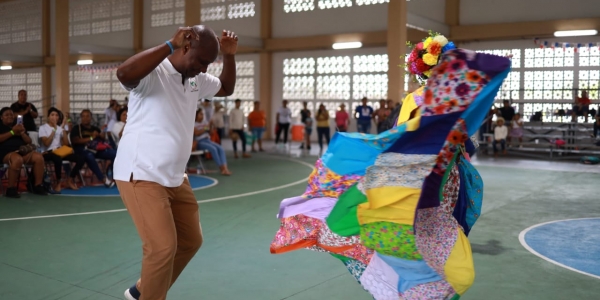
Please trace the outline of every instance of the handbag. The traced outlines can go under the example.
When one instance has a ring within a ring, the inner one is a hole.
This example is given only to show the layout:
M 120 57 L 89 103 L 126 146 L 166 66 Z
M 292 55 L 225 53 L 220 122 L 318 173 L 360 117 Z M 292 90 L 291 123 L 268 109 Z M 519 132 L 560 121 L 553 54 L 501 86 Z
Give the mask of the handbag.
M 24 156 L 36 150 L 36 146 L 32 144 L 27 144 L 19 147 L 18 153 L 22 156 Z
M 52 150 L 52 153 L 62 158 L 74 153 L 73 148 L 64 145 L 56 149 Z
M 111 148 L 109 144 L 104 141 L 104 140 L 96 138 L 97 139 L 92 140 L 86 144 L 86 150 L 95 153 L 99 151 L 103 151 L 107 149 Z M 80 138 L 84 138 L 82 137 L 81 128 L 81 124 L 79 124 L 79 132 Z

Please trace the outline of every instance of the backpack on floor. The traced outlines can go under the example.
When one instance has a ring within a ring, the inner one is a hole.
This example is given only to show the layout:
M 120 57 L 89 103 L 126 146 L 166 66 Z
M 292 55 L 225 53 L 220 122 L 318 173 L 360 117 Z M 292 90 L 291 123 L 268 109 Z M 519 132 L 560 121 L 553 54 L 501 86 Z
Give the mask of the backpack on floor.
M 591 156 L 585 156 L 580 159 L 580 163 L 593 165 L 600 163 L 600 159 L 599 157 Z

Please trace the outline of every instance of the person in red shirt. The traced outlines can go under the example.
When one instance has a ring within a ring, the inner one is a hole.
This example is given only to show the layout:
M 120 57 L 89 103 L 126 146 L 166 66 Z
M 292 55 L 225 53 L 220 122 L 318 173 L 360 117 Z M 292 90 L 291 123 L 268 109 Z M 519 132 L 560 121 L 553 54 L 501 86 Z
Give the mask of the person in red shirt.
M 584 122 L 587 123 L 588 121 L 589 110 L 589 106 L 591 102 L 588 96 L 588 91 L 584 90 L 581 94 L 581 98 L 576 95 L 575 102 L 573 106 L 572 115 L 572 122 L 576 122 L 577 120 L 577 116 L 584 116 L 585 120 Z
M 349 115 L 345 109 L 345 105 L 341 103 L 340 108 L 341 109 L 337 111 L 335 119 L 337 131 L 342 132 L 347 132 L 347 130 L 349 126 Z

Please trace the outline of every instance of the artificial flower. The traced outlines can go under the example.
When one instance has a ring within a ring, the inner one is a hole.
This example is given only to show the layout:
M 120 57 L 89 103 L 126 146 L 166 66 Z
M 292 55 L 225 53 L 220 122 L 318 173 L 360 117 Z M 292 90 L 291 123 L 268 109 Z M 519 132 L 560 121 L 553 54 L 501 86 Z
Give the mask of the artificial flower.
M 432 70 L 428 70 L 428 71 L 423 72 L 423 76 L 424 75 L 428 77 L 430 77 L 432 72 Z
M 439 56 L 428 53 L 423 55 L 423 60 L 427 65 L 431 66 L 435 66 L 438 62 L 438 57 Z
M 442 48 L 442 52 L 444 53 L 450 50 L 456 49 L 456 47 L 454 43 L 452 42 L 448 42 L 448 44 L 447 44 Z
M 430 69 L 432 67 L 428 65 L 421 59 L 417 59 L 416 62 L 416 66 L 419 73 L 422 73 Z
M 448 44 L 448 41 L 446 37 L 442 35 L 437 35 L 439 36 L 434 37 L 433 41 L 434 41 L 440 44 L 442 48 Z
M 430 43 L 428 47 L 427 48 L 427 52 L 432 55 L 437 56 L 442 53 L 442 47 L 439 43 L 434 41 L 435 42 Z
M 417 51 L 424 49 L 424 44 L 425 43 L 421 42 L 417 44 L 415 48 Z
M 410 62 L 415 61 L 418 57 L 418 51 L 414 50 L 410 53 L 408 60 Z
M 427 38 L 423 43 L 423 48 L 427 48 L 428 46 L 433 40 L 431 37 Z

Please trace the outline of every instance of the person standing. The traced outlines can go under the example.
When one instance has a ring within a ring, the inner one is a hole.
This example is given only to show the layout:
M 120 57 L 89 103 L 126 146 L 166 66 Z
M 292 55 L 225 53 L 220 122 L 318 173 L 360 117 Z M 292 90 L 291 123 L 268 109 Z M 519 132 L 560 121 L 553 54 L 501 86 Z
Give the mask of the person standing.
M 308 103 L 307 101 L 303 101 L 303 108 L 300 112 L 301 119 L 301 123 L 305 125 L 305 127 L 308 126 L 307 123 L 307 119 L 310 117 L 311 113 L 309 109 L 308 108 Z M 308 134 L 309 136 L 305 138 L 308 138 L 309 141 L 310 139 L 310 132 L 311 134 L 312 130 L 305 130 L 305 134 Z M 300 149 L 303 149 L 304 147 L 304 142 L 300 145 Z
M 224 136 L 225 129 L 224 114 L 223 107 L 220 103 L 216 102 L 214 106 L 214 113 L 211 118 L 210 122 L 215 129 L 216 127 L 216 131 L 219 139 L 218 144 L 220 145 L 222 144 L 222 140 Z
M 290 126 L 291 120 L 291 110 L 287 107 L 288 101 L 283 99 L 282 107 L 278 109 L 276 117 L 277 122 L 276 138 L 275 142 L 276 146 L 279 143 L 281 134 L 283 131 L 283 141 L 284 145 L 287 144 L 288 134 Z
M 143 244 L 141 279 L 125 292 L 126 299 L 165 300 L 167 292 L 202 244 L 202 235 L 199 219 L 198 204 L 185 173 L 185 167 L 191 153 L 195 114 L 198 99 L 229 96 L 233 93 L 236 80 L 236 67 L 235 58 L 238 37 L 232 32 L 224 30 L 220 38 L 208 27 L 201 25 L 190 27 L 180 27 L 171 39 L 162 44 L 139 53 L 126 60 L 117 70 L 117 77 L 124 88 L 130 92 L 129 96 L 127 125 L 120 141 L 114 168 L 114 176 L 122 199 L 135 224 Z M 218 78 L 206 73 L 208 66 L 215 61 L 220 50 L 223 57 L 223 71 Z
M 14 113 L 16 115 L 23 115 L 23 125 L 27 132 L 37 132 L 37 127 L 34 120 L 38 117 L 38 112 L 36 107 L 31 103 L 27 102 L 27 91 L 23 90 L 18 90 L 18 101 L 12 104 L 10 108 Z
M 242 158 L 248 158 L 251 156 L 246 153 L 246 139 L 244 131 L 244 111 L 240 108 L 241 104 L 241 100 L 236 98 L 235 103 L 235 107 L 230 111 L 229 116 L 229 122 L 230 136 L 232 139 L 234 153 L 234 157 L 238 159 L 237 148 L 237 139 L 241 140 L 242 148 Z
M 252 152 L 256 152 L 255 147 L 255 142 L 258 142 L 259 151 L 264 152 L 262 145 L 262 136 L 265 130 L 266 124 L 266 113 L 260 109 L 260 102 L 255 100 L 254 105 L 254 109 L 248 116 L 248 124 L 250 129 L 252 133 Z
M 345 104 L 341 104 L 339 109 L 336 113 L 335 119 L 336 125 L 336 130 L 340 132 L 347 132 L 349 125 L 349 117 L 348 113 L 345 109 Z
M 360 133 L 370 133 L 372 116 L 374 111 L 372 107 L 367 105 L 367 99 L 365 96 L 362 100 L 362 105 L 356 107 L 355 113 L 355 117 L 357 120 L 357 131 Z

